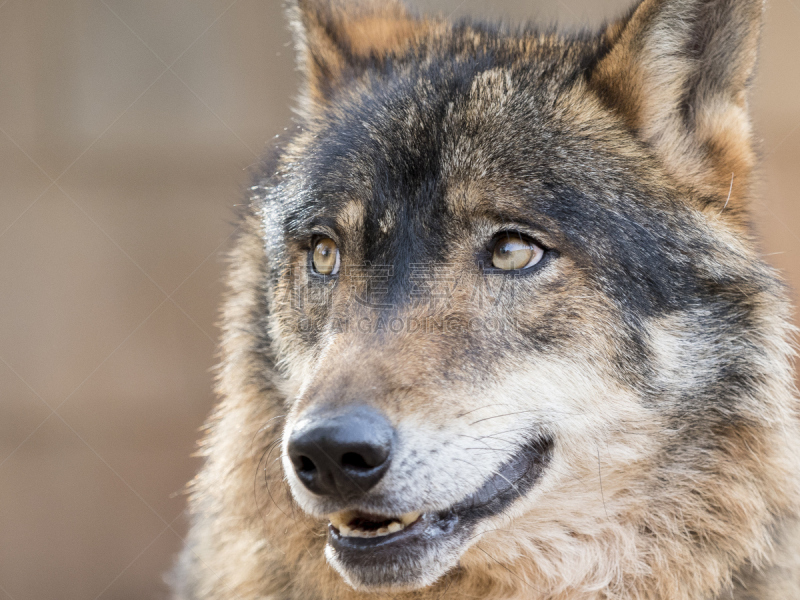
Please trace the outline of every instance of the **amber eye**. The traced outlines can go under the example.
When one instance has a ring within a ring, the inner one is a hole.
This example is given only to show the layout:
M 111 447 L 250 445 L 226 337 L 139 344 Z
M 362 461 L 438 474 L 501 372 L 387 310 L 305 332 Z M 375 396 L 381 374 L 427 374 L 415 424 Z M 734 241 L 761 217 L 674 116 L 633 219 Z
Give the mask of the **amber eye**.
M 312 263 L 315 271 L 320 274 L 325 275 L 334 275 L 338 273 L 340 266 L 340 257 L 338 248 L 335 242 L 329 238 L 321 238 L 316 243 L 313 250 L 312 259 Z
M 492 267 L 503 270 L 519 270 L 533 266 L 541 260 L 544 254 L 544 250 L 530 239 L 515 232 L 506 232 L 497 236 L 492 255 Z

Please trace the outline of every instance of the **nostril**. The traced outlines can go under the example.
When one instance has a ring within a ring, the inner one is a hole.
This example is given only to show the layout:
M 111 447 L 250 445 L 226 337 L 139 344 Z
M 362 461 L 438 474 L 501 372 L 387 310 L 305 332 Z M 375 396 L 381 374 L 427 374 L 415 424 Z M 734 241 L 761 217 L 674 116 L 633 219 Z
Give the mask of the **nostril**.
M 358 470 L 368 470 L 374 467 L 368 464 L 362 455 L 357 453 L 349 452 L 343 455 L 341 459 L 342 466 Z
M 300 461 L 299 470 L 303 472 L 310 473 L 316 470 L 316 466 L 313 461 L 309 458 L 305 456 L 300 456 L 299 459 Z

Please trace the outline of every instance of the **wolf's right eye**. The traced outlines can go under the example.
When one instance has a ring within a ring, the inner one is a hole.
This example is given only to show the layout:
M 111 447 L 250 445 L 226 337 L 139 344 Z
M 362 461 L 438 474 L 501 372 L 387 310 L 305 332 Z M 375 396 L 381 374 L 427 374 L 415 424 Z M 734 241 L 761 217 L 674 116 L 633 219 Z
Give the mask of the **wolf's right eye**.
M 325 275 L 334 275 L 338 273 L 340 266 L 340 256 L 338 248 L 335 242 L 329 238 L 322 238 L 316 241 L 313 251 L 312 258 L 312 264 L 315 271 L 320 274 Z

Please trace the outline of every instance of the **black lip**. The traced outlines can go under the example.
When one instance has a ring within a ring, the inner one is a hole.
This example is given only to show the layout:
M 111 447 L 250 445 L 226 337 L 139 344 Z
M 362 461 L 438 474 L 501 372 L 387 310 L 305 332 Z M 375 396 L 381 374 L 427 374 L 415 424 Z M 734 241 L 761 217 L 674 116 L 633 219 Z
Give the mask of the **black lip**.
M 357 571 L 374 567 L 385 567 L 388 562 L 395 564 L 422 557 L 430 550 L 443 545 L 449 546 L 460 545 L 470 534 L 475 525 L 481 520 L 499 514 L 518 498 L 525 495 L 540 477 L 549 462 L 552 451 L 553 443 L 551 439 L 539 439 L 524 446 L 511 460 L 506 463 L 474 493 L 446 510 L 436 513 L 425 513 L 413 524 L 400 531 L 385 536 L 368 538 L 344 537 L 333 526 L 329 526 L 329 542 L 342 565 Z

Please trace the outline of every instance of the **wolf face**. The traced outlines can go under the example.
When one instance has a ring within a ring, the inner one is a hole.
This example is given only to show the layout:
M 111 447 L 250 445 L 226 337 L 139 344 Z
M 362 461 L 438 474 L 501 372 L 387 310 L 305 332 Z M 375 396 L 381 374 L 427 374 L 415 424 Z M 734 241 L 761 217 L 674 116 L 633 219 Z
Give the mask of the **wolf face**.
M 187 597 L 224 597 L 361 598 L 361 592 L 434 598 L 448 592 L 496 598 L 712 598 L 735 578 L 774 562 L 775 530 L 791 526 L 797 513 L 797 405 L 793 392 L 784 293 L 775 275 L 755 254 L 745 214 L 754 163 L 745 95 L 755 59 L 762 4 L 754 0 L 645 0 L 623 19 L 597 34 L 566 35 L 414 18 L 392 0 L 352 2 L 301 0 L 291 11 L 305 82 L 296 134 L 257 179 L 233 262 L 219 388 L 223 397 L 205 445 L 208 462 L 194 484 L 194 525 L 182 566 Z

